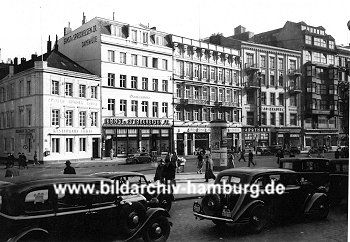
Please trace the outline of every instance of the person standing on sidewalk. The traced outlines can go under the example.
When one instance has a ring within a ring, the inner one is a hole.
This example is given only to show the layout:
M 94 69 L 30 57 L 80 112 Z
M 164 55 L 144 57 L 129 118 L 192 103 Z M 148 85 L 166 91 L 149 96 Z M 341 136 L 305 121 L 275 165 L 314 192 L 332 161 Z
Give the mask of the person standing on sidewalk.
M 252 152 L 252 150 L 250 150 L 248 156 L 248 166 L 249 168 L 251 163 L 253 166 L 257 166 L 256 165 L 253 161 L 253 156 L 254 156 Z
M 231 168 L 235 168 L 234 159 L 234 157 L 231 152 L 230 154 L 229 152 L 228 157 L 228 168 L 230 169 Z
M 162 159 L 161 158 L 158 162 L 158 164 L 155 175 L 154 180 L 155 181 L 159 181 L 160 183 L 164 183 L 164 163 Z
M 39 165 L 38 159 L 37 156 L 37 151 L 35 151 L 33 159 L 34 165 Z
M 197 158 L 198 158 L 197 165 L 197 174 L 202 174 L 203 164 L 203 153 L 201 152 L 199 152 L 199 154 Z
M 110 159 L 113 160 L 114 156 L 114 150 L 115 149 L 111 148 L 110 153 Z
M 209 179 L 213 179 L 215 180 L 216 178 L 213 172 L 213 162 L 211 156 L 212 155 L 207 155 L 206 158 L 206 165 L 205 176 L 205 180 L 207 183 Z
M 240 154 L 240 159 L 239 157 L 238 162 L 240 162 L 242 158 L 244 162 L 246 162 L 245 157 L 245 150 L 243 149 Z
M 71 162 L 68 160 L 65 162 L 66 166 L 64 170 L 63 174 L 76 174 L 76 173 L 75 169 L 71 166 Z

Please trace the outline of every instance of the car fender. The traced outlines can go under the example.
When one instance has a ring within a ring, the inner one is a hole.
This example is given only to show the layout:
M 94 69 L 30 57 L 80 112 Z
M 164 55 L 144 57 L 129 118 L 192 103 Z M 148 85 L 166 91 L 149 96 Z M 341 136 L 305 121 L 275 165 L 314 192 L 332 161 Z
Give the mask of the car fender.
M 250 208 L 254 207 L 258 205 L 266 205 L 264 204 L 266 203 L 261 200 L 255 200 L 253 201 L 252 201 L 243 207 L 243 209 L 242 209 L 233 217 L 233 221 L 235 222 Z
M 327 199 L 327 195 L 323 193 L 314 193 L 311 198 L 307 201 L 306 200 L 305 206 L 304 213 L 308 213 L 310 210 L 312 206 L 316 201 L 322 197 L 326 197 Z
M 39 232 L 46 235 L 49 235 L 49 232 L 47 230 L 40 228 L 33 227 L 35 228 L 28 228 L 21 232 L 15 236 L 7 240 L 7 242 L 15 242 L 19 240 L 26 235 L 33 232 Z
M 159 216 L 170 217 L 170 215 L 165 209 L 159 208 L 149 208 L 146 212 L 146 219 L 144 223 L 140 227 L 132 236 L 125 240 L 126 241 L 131 241 L 135 240 L 141 236 L 143 231 L 146 227 L 152 218 Z M 172 225 L 171 222 L 170 225 Z

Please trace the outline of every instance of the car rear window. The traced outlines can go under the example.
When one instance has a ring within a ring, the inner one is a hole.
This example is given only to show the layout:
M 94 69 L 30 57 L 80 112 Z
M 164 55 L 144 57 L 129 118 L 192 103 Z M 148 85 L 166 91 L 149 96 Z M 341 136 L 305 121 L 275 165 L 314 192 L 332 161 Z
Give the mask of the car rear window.
M 24 209 L 25 213 L 47 212 L 53 210 L 53 207 L 52 198 L 48 188 L 41 188 L 39 189 L 31 190 L 25 194 L 24 203 Z
M 293 163 L 291 162 L 283 162 L 283 164 L 282 168 L 289 169 L 293 169 Z
M 241 183 L 242 180 L 241 177 L 236 176 L 232 176 L 224 175 L 226 176 L 222 176 L 219 181 L 219 183 L 223 184 L 225 182 L 227 184 L 237 184 Z

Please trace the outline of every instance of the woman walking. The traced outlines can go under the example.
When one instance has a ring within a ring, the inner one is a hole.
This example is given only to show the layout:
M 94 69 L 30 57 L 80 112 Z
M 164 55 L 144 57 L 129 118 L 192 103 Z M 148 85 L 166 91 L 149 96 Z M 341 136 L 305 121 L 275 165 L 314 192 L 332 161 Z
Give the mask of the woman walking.
M 198 158 L 197 165 L 197 174 L 202 174 L 203 162 L 203 156 L 202 152 L 200 152 L 197 158 Z
M 215 176 L 213 172 L 213 163 L 212 159 L 210 155 L 207 155 L 206 158 L 206 167 L 205 176 L 205 180 L 207 183 L 209 179 L 214 179 L 214 181 L 216 177 Z

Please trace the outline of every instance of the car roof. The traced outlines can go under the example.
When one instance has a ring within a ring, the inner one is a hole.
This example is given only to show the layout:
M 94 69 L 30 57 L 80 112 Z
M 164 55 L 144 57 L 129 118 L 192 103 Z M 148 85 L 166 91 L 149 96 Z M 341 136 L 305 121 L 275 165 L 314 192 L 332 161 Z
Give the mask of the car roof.
M 219 176 L 228 175 L 239 174 L 244 175 L 253 176 L 266 173 L 294 173 L 296 172 L 287 169 L 275 168 L 265 167 L 267 168 L 261 167 L 263 168 L 251 168 L 245 167 L 247 168 L 234 168 L 225 170 L 220 172 Z
M 320 161 L 320 162 L 323 161 L 329 161 L 329 159 L 325 158 L 309 157 L 294 157 L 288 158 L 289 157 L 285 158 L 282 158 L 281 161 L 295 162 L 298 161 L 317 161 L 315 162 Z
M 16 190 L 21 190 L 42 185 L 49 184 L 75 182 L 93 182 L 101 180 L 111 181 L 110 180 L 97 177 L 94 177 L 86 175 L 77 175 L 73 174 L 69 175 L 55 174 L 57 175 L 37 174 L 32 175 L 17 176 L 12 178 L 1 178 L 0 182 L 1 188 L 5 187 L 10 188 Z
M 93 176 L 101 177 L 105 178 L 109 178 L 125 176 L 144 176 L 144 174 L 136 172 L 132 172 L 123 171 L 119 172 L 101 172 L 90 174 Z

